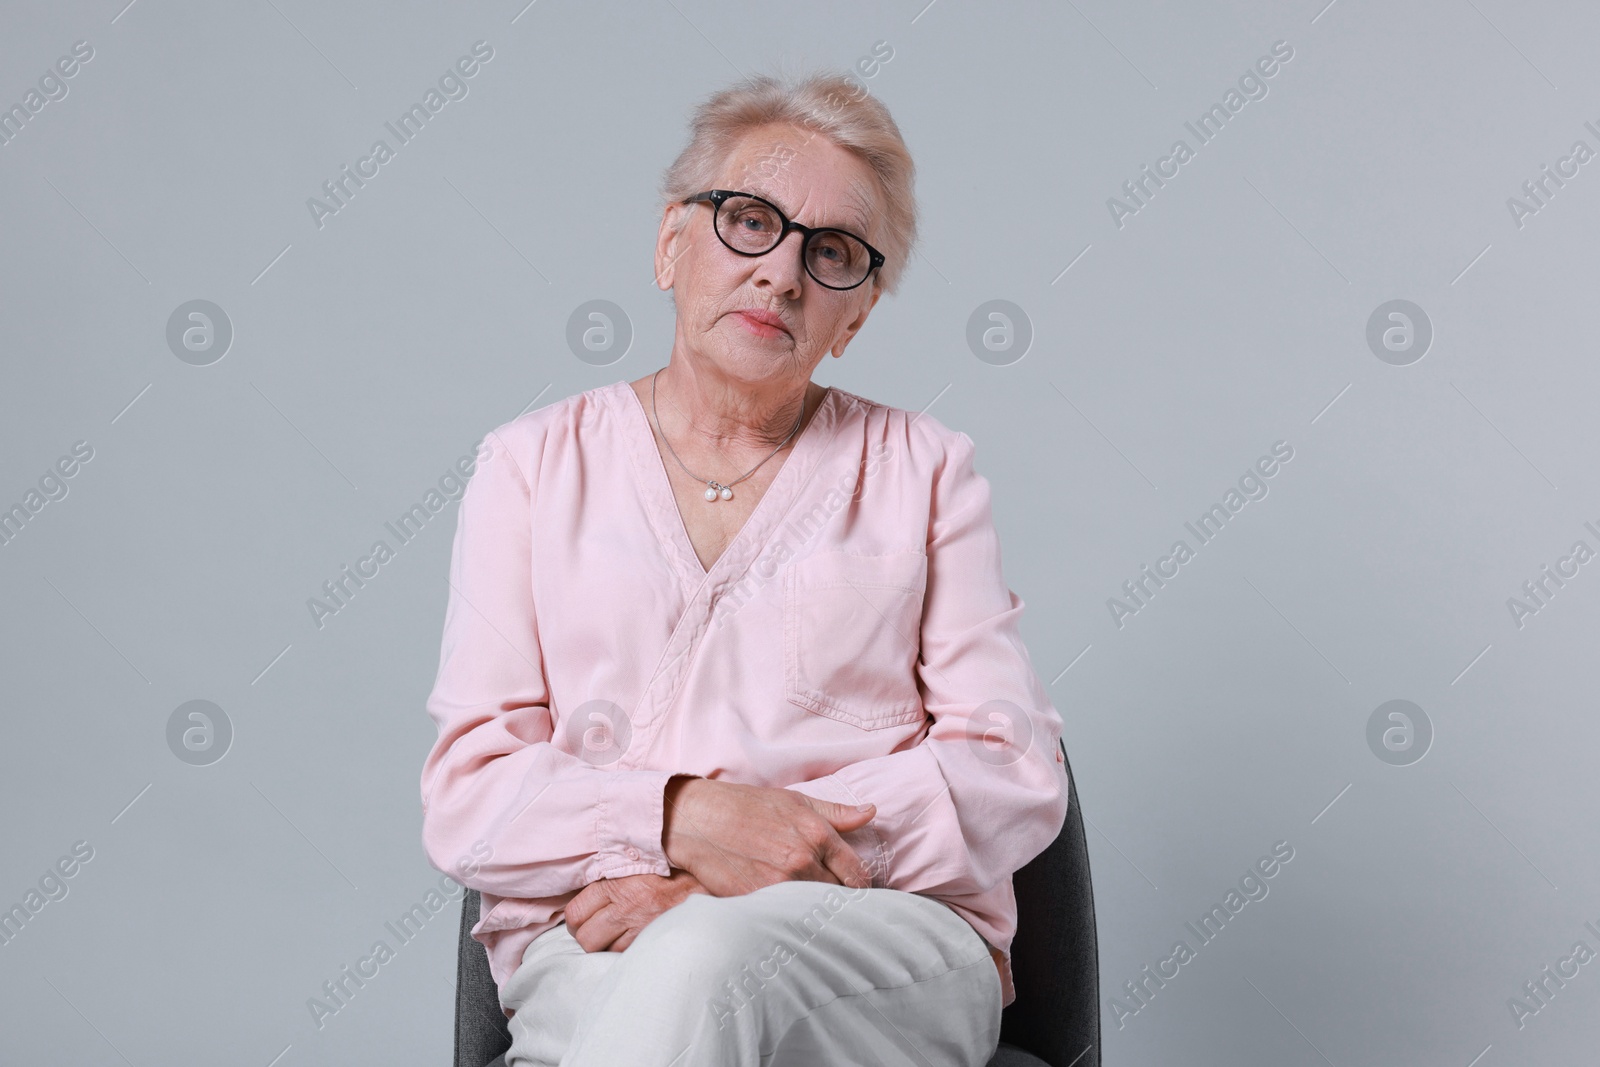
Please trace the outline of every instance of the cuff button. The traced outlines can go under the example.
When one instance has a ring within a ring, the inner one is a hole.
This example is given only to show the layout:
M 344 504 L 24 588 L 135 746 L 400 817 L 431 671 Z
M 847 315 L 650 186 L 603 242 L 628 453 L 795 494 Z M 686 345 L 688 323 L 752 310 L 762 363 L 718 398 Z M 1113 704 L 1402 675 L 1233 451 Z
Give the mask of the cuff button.
M 638 861 L 641 857 L 641 853 L 636 847 L 628 846 L 626 850 L 627 855 L 632 859 Z

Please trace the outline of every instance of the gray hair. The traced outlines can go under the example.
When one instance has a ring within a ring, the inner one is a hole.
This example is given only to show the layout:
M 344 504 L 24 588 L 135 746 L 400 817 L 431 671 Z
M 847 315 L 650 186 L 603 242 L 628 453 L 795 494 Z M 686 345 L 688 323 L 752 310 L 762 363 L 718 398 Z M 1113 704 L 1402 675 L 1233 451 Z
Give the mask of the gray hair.
M 887 293 L 895 293 L 916 241 L 915 167 L 898 127 L 885 106 L 867 91 L 857 78 L 825 71 L 800 78 L 755 75 L 711 95 L 697 106 L 690 121 L 691 140 L 662 176 L 661 209 L 716 185 L 725 162 L 741 138 L 751 130 L 772 123 L 788 124 L 823 135 L 867 164 L 877 180 L 880 204 L 869 239 L 887 259 L 875 282 Z M 690 216 L 684 212 L 678 224 L 679 231 Z

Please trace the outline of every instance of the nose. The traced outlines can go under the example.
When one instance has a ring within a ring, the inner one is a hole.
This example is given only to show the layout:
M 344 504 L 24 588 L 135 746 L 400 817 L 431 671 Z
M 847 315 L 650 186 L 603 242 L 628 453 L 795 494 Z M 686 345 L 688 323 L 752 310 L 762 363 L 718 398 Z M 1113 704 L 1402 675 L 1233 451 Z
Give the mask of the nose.
M 799 298 L 803 283 L 804 267 L 800 257 L 804 239 L 802 234 L 791 231 L 770 251 L 755 259 L 756 266 L 751 280 L 758 285 L 767 285 L 788 300 L 795 300 Z

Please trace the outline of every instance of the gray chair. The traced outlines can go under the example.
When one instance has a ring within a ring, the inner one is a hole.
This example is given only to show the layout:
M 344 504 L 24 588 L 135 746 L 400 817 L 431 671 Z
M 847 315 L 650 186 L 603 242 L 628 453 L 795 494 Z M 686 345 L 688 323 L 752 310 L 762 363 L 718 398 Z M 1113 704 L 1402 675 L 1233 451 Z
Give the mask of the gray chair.
M 1084 827 L 1074 782 L 1070 783 L 1069 811 L 1061 832 L 1051 845 L 1012 877 L 1019 915 L 1012 960 L 1017 999 L 1003 1011 L 1000 1044 L 988 1067 L 1099 1067 L 1098 958 L 1092 887 Z M 481 895 L 474 889 L 464 894 L 459 937 L 454 1067 L 502 1067 L 511 1041 L 484 950 L 469 934 L 479 917 Z

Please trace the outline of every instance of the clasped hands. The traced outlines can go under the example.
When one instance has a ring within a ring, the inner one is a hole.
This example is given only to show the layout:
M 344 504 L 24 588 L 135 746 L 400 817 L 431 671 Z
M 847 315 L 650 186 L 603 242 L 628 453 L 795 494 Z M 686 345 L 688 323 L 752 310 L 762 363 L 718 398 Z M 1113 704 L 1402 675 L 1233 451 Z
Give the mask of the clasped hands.
M 593 881 L 566 904 L 563 915 L 571 934 L 586 951 L 624 951 L 650 922 L 694 893 L 723 897 L 741 895 L 780 881 L 819 881 L 859 888 L 871 887 L 870 873 L 841 835 L 867 824 L 876 812 L 872 805 L 865 811 L 811 797 L 794 790 L 746 785 L 701 778 L 674 776 L 665 786 L 662 846 L 673 869 L 667 878 L 651 873 Z

